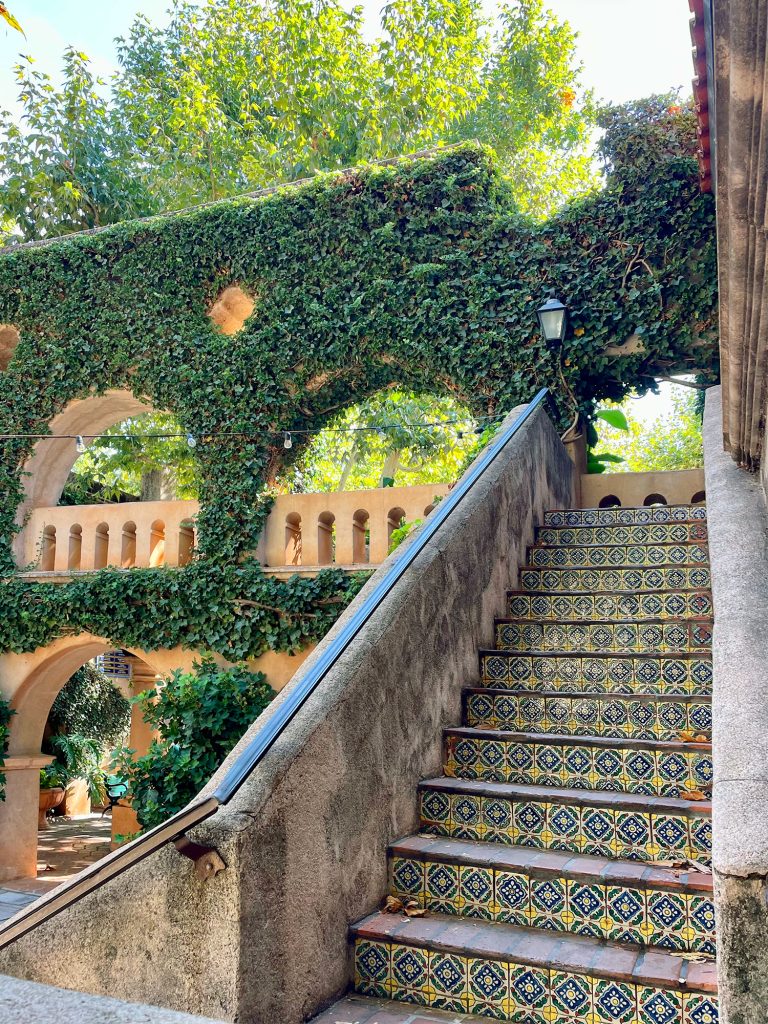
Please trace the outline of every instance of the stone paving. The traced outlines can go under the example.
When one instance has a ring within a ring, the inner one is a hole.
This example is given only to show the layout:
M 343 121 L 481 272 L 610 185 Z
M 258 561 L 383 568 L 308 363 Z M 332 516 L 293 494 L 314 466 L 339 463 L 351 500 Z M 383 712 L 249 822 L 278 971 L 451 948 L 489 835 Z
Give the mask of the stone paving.
M 111 829 L 111 817 L 94 813 L 77 819 L 53 817 L 50 828 L 39 831 L 38 850 L 38 877 L 5 881 L 0 888 L 0 925 L 35 900 L 110 851 Z

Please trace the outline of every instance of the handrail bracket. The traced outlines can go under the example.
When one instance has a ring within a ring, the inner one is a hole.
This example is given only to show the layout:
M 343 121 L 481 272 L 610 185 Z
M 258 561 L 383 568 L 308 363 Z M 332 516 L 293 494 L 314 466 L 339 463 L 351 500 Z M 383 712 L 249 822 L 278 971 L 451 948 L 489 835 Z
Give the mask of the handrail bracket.
M 216 849 L 193 842 L 185 835 L 180 835 L 174 842 L 174 846 L 181 855 L 193 861 L 196 875 L 203 882 L 214 876 L 226 868 L 226 864 Z

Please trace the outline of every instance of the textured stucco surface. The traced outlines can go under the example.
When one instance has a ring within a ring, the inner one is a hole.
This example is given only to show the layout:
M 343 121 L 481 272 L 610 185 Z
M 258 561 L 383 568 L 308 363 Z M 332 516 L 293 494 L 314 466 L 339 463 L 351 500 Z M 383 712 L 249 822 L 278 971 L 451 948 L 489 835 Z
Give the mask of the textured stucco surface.
M 347 926 L 377 906 L 386 888 L 386 844 L 417 826 L 416 783 L 441 769 L 441 728 L 459 722 L 461 687 L 478 679 L 478 648 L 492 642 L 493 617 L 504 611 L 506 589 L 515 585 L 519 566 L 545 509 L 572 504 L 573 466 L 544 412 L 540 409 L 489 469 L 396 586 L 230 804 L 193 832 L 194 840 L 216 846 L 228 868 L 204 885 L 195 879 L 191 864 L 166 848 L 0 952 L 0 969 L 16 975 L 239 1021 L 290 1024 L 303 1020 L 344 990 L 351 978 Z M 295 677 L 303 675 L 365 598 L 370 582 Z M 248 742 L 288 696 L 295 682 L 288 685 L 240 743 Z M 387 573 L 391 559 L 375 574 Z
M 123 1024 L 222 1024 L 211 1019 L 185 1014 L 166 1009 L 122 1001 L 106 997 L 89 995 L 0 975 L 0 1019 L 27 1024 Z
M 715 781 L 713 795 L 713 852 L 718 942 L 718 974 L 722 1024 L 757 1024 L 768 1019 L 768 740 L 768 515 L 759 477 L 741 470 L 723 449 L 720 388 L 708 390 L 705 417 L 705 464 L 709 539 L 715 618 L 713 640 L 714 687 L 713 698 L 713 748 Z

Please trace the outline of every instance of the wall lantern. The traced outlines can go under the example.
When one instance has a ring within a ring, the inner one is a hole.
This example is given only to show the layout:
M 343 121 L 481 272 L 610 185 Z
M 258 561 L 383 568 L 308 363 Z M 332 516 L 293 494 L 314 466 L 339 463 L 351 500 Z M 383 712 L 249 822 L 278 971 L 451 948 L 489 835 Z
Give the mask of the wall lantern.
M 567 308 L 561 301 L 552 295 L 546 302 L 537 309 L 537 315 L 543 337 L 548 344 L 560 344 L 564 341 L 567 324 Z

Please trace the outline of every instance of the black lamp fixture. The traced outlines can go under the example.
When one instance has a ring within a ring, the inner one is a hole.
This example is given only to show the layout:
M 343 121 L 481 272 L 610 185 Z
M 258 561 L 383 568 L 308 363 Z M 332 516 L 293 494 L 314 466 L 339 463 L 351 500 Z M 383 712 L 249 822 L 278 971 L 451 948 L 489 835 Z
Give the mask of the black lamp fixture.
M 548 344 L 562 344 L 565 337 L 567 325 L 567 307 L 553 295 L 537 309 L 537 315 L 542 333 L 545 340 Z

